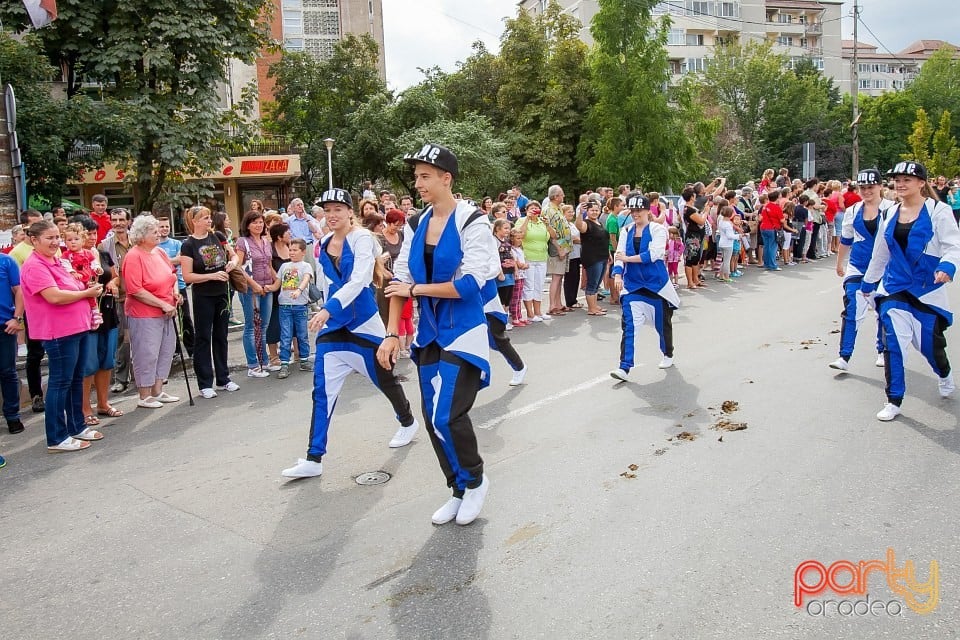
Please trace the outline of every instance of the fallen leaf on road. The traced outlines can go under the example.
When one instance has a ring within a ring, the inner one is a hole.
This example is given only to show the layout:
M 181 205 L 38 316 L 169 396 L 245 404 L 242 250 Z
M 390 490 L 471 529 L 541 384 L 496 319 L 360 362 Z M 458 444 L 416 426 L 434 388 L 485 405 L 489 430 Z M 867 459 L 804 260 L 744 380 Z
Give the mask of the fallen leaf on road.
M 629 473 L 625 471 L 620 474 L 621 477 L 624 477 L 630 479 L 636 478 L 636 474 L 632 473 Z
M 737 422 L 731 421 L 725 418 L 720 418 L 711 428 L 716 430 L 727 431 L 738 431 L 747 429 L 747 423 L 743 422 Z
M 630 471 L 635 471 L 638 469 L 638 465 L 636 464 L 631 464 L 627 466 Z
M 696 439 L 696 435 L 686 431 L 679 433 L 677 437 L 678 440 L 693 441 Z
M 722 435 L 718 438 L 718 442 L 723 442 L 723 437 Z
M 834 329 L 829 332 L 832 334 L 838 334 L 840 333 L 840 329 Z
M 694 416 L 696 412 L 694 411 L 684 414 L 684 417 L 687 418 L 692 417 Z
M 653 452 L 653 455 L 658 456 L 660 456 L 664 454 L 667 450 L 665 448 L 661 448 L 656 450 Z
M 737 401 L 727 400 L 722 403 L 721 408 L 722 411 L 727 414 L 735 412 L 739 409 L 739 405 Z

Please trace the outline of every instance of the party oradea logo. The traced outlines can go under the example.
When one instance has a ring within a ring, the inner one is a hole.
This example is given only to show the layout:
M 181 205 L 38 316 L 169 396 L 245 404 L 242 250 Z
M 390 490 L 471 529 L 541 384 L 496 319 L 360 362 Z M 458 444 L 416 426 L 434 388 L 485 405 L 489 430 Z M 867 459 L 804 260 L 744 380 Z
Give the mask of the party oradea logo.
M 905 607 L 917 614 L 927 614 L 935 610 L 939 603 L 939 566 L 937 561 L 930 560 L 926 582 L 919 582 L 913 561 L 907 560 L 898 567 L 894 550 L 888 547 L 885 560 L 861 560 L 855 563 L 847 560 L 838 560 L 828 566 L 817 560 L 806 560 L 798 565 L 794 574 L 794 603 L 797 608 L 804 608 L 809 615 L 822 616 L 862 617 L 867 616 L 903 616 Z M 886 599 L 869 594 L 869 587 L 876 589 L 884 585 L 897 597 Z M 841 596 L 839 600 L 825 598 L 829 592 Z

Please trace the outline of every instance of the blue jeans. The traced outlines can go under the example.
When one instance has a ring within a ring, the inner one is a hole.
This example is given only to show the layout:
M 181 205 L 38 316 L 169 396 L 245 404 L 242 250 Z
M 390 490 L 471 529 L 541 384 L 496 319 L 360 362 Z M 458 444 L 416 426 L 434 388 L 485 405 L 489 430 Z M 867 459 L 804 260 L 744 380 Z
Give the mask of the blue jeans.
M 266 349 L 266 334 L 271 314 L 273 303 L 273 296 L 270 292 L 259 296 L 248 289 L 247 293 L 238 294 L 241 302 L 244 316 L 244 327 L 242 341 L 248 368 L 256 368 L 262 364 L 265 366 L 269 362 Z M 254 335 L 254 302 L 255 298 L 260 309 L 261 325 L 261 335 L 259 344 L 255 344 Z M 258 360 L 258 350 L 260 355 Z
M 87 341 L 93 337 L 88 331 L 77 334 L 43 341 L 43 346 L 47 354 L 49 372 L 45 414 L 45 424 L 48 446 L 54 446 L 80 433 L 85 429 L 83 412 L 84 399 L 82 386 L 85 360 L 80 355 L 86 353 Z
M 586 280 L 585 295 L 595 295 L 598 293 L 606 267 L 606 261 L 600 261 L 584 266 L 586 273 Z
M 778 248 L 775 230 L 761 230 L 761 234 L 763 243 L 763 266 L 768 269 L 773 269 L 777 268 L 777 256 Z
M 280 335 L 279 357 L 282 363 L 290 364 L 292 340 L 296 337 L 298 345 L 298 352 L 301 363 L 310 356 L 310 349 L 307 325 L 307 305 L 285 305 L 281 304 L 279 309 Z
M 20 382 L 16 368 L 17 352 L 18 348 L 16 335 L 11 335 L 0 330 L 0 389 L 3 399 L 3 416 L 7 421 L 20 420 L 19 406 L 20 402 Z

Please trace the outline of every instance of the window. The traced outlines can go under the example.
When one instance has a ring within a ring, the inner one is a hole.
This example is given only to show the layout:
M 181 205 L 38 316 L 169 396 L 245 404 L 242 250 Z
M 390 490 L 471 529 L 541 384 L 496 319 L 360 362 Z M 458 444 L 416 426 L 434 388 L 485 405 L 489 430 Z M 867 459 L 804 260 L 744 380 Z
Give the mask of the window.
M 864 90 L 870 90 L 872 82 L 868 79 L 860 79 L 858 85 L 859 89 Z
M 304 47 L 304 38 L 284 38 L 284 48 L 288 51 L 303 51 Z
M 800 46 L 805 48 L 806 47 L 807 47 L 809 43 L 807 38 L 801 38 L 800 41 Z
M 816 57 L 812 59 L 816 69 L 820 71 L 824 71 L 824 61 L 823 57 Z
M 874 87 L 872 88 L 879 89 L 886 89 L 887 87 L 887 80 L 874 80 Z
M 899 80 L 893 80 L 892 83 L 892 88 L 896 90 L 902 89 L 903 87 L 903 81 Z
M 777 39 L 777 44 L 781 46 L 793 46 L 793 37 L 787 36 L 779 36 Z
M 879 64 L 873 64 L 871 70 L 876 73 L 889 73 L 889 65 L 885 63 L 881 63 Z
M 678 60 L 670 60 L 669 62 L 671 75 L 679 75 L 685 72 L 686 65 Z
M 717 15 L 721 17 L 732 18 L 738 18 L 740 15 L 740 6 L 739 2 L 717 2 Z
M 686 40 L 685 31 L 682 29 L 677 29 L 671 28 L 668 34 L 668 40 L 667 44 L 674 46 L 680 46 L 685 44 Z
M 789 14 L 777 14 L 777 22 L 784 24 L 792 24 L 793 20 L 793 15 Z
M 870 70 L 870 64 L 860 63 L 858 65 L 858 72 L 861 73 L 868 73 Z
M 704 46 L 704 38 L 703 34 L 693 34 L 690 33 L 686 34 L 685 43 L 688 46 Z
M 701 15 L 705 16 L 714 14 L 713 8 L 715 4 L 711 1 L 691 0 L 687 0 L 686 4 L 687 10 L 687 15 Z
M 708 58 L 688 58 L 686 65 L 686 72 L 701 72 L 705 71 L 708 65 Z

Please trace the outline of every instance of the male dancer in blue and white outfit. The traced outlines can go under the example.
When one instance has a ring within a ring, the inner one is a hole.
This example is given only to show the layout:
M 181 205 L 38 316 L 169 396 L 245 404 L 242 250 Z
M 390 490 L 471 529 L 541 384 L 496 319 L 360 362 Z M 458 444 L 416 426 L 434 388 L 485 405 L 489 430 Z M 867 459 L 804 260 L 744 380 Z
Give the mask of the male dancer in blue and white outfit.
M 394 264 L 394 280 L 384 291 L 391 299 L 388 332 L 377 355 L 384 367 L 393 367 L 400 348 L 396 333 L 403 304 L 408 297 L 417 297 L 421 316 L 410 354 L 418 368 L 424 417 L 440 466 L 454 495 L 433 514 L 432 521 L 440 525 L 455 519 L 458 525 L 470 524 L 479 514 L 489 487 L 469 413 L 479 390 L 490 383 L 489 347 L 482 289 L 486 282 L 497 275 L 501 267 L 486 214 L 466 202 L 453 197 L 452 184 L 459 171 L 457 157 L 446 147 L 429 143 L 403 160 L 413 165 L 416 188 L 427 207 L 405 226 L 403 246 Z
M 840 244 L 838 249 L 836 273 L 843 279 L 844 290 L 839 353 L 839 358 L 829 364 L 831 368 L 841 371 L 847 371 L 854 348 L 858 330 L 866 316 L 868 310 L 875 307 L 873 299 L 860 295 L 861 282 L 870 262 L 882 218 L 886 210 L 895 203 L 881 198 L 883 179 L 878 169 L 866 169 L 858 174 L 857 181 L 863 200 L 847 208 L 843 216 Z M 878 322 L 876 367 L 884 367 L 882 328 Z
M 900 203 L 890 208 L 882 221 L 872 258 L 863 279 L 861 290 L 865 296 L 876 292 L 876 301 L 883 330 L 887 403 L 876 415 L 880 421 L 890 421 L 901 413 L 901 405 L 905 392 L 905 357 L 910 343 L 921 352 L 938 376 L 939 393 L 945 399 L 956 389 L 946 351 L 945 330 L 953 321 L 945 285 L 953 280 L 960 264 L 960 233 L 949 206 L 937 200 L 927 181 L 927 169 L 919 162 L 900 162 L 890 171 Z
M 611 377 L 625 382 L 630 371 L 634 367 L 637 347 L 636 336 L 637 329 L 645 324 L 653 325 L 660 337 L 661 360 L 658 368 L 665 369 L 672 366 L 674 353 L 672 323 L 673 310 L 679 307 L 679 297 L 670 280 L 664 260 L 668 232 L 664 226 L 650 220 L 650 201 L 640 193 L 628 193 L 626 205 L 632 219 L 621 231 L 618 246 L 614 256 L 613 283 L 616 290 L 625 292 L 620 298 L 622 310 L 622 331 L 620 367 L 610 372 Z
M 318 203 L 324 208 L 327 226 L 331 231 L 320 241 L 317 271 L 317 282 L 323 292 L 324 307 L 308 322 L 309 331 L 319 332 L 317 337 L 314 372 L 313 409 L 307 457 L 281 472 L 284 477 L 299 478 L 318 476 L 322 474 L 322 456 L 326 453 L 327 435 L 332 414 L 346 377 L 354 371 L 365 375 L 389 400 L 401 426 L 388 446 L 400 447 L 410 443 L 419 426 L 413 415 L 408 401 L 393 372 L 381 366 L 376 357 L 376 352 L 386 333 L 371 286 L 377 252 L 377 241 L 368 230 L 353 226 L 353 214 L 351 194 L 342 189 L 331 189 L 322 195 Z

